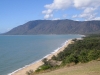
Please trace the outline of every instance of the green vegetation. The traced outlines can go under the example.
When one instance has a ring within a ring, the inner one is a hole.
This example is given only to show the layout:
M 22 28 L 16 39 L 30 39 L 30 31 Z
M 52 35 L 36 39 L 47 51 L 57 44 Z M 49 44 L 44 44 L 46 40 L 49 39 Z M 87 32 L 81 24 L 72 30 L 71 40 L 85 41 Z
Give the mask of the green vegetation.
M 36 72 L 40 72 L 45 70 L 49 70 L 47 69 L 51 70 L 57 68 L 61 66 L 64 66 L 68 64 L 75 63 L 75 64 L 80 63 L 78 62 L 84 63 L 94 60 L 98 59 L 99 57 L 100 59 L 100 35 L 92 35 L 85 37 L 81 40 L 79 40 L 73 39 L 74 43 L 69 45 L 64 51 L 59 53 L 57 56 L 53 56 L 51 60 L 48 60 L 46 59 L 43 60 L 44 64 L 45 65 L 42 65 L 38 70 L 37 68 Z M 51 61 L 52 60 L 56 62 L 61 61 L 63 62 L 59 65 L 55 64 L 54 63 L 53 65 Z
M 84 63 L 77 64 L 73 66 L 68 67 L 70 66 L 68 66 L 62 67 L 54 71 L 47 72 L 38 74 L 36 75 L 100 75 L 100 61 L 94 60 L 95 61 L 91 61 L 87 63 L 82 64 Z
M 44 63 L 42 66 L 39 66 L 41 67 L 37 69 L 36 72 L 39 72 L 49 69 L 51 70 L 57 68 L 55 67 L 59 67 L 58 66 L 59 61 L 51 60 L 53 59 L 49 60 L 47 60 L 46 58 L 42 60 Z
M 43 65 L 39 68 L 35 71 L 38 72 L 49 69 L 52 67 L 49 62 L 48 62 L 46 58 L 42 60 L 44 63 L 44 65 Z
M 69 45 L 64 51 L 58 54 L 59 55 L 55 58 L 58 62 L 58 60 L 62 60 L 62 62 L 63 60 L 62 65 L 66 65 L 68 63 L 72 63 L 73 62 L 77 64 L 79 62 L 84 63 L 92 60 L 96 60 L 96 59 L 100 58 L 100 35 L 91 35 L 89 36 L 88 36 L 84 38 L 82 39 L 84 40 L 74 40 L 75 42 L 74 43 Z
M 28 71 L 25 73 L 28 75 L 33 75 L 34 73 L 34 71 L 32 70 Z

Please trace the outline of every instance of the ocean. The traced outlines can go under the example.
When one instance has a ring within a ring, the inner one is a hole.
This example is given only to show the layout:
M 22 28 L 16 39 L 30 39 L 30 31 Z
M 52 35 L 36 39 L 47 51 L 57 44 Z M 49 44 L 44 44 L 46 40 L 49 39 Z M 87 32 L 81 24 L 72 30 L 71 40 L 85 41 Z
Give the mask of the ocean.
M 68 35 L 0 35 L 0 75 L 7 75 L 21 68 L 26 66 L 27 65 L 31 64 L 41 59 L 47 55 L 57 50 L 58 48 L 63 46 L 65 42 L 69 39 L 80 38 L 82 37 L 82 35 L 74 34 L 75 35 L 70 34 Z

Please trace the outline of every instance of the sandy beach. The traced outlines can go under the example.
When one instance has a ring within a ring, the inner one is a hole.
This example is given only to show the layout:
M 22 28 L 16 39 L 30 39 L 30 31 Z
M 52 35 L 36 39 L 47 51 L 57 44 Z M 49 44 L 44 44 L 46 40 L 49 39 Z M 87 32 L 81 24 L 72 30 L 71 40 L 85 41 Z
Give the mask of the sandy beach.
M 11 74 L 8 75 L 26 75 L 26 72 L 30 70 L 31 70 L 35 71 L 39 66 L 43 65 L 43 62 L 41 60 L 35 63 L 25 67 L 19 70 L 14 72 Z M 60 48 L 59 49 L 59 50 L 51 54 L 46 57 L 47 59 L 51 59 L 51 58 L 54 54 L 55 56 L 60 52 L 64 50 L 67 46 L 73 42 L 71 39 L 69 40 Z

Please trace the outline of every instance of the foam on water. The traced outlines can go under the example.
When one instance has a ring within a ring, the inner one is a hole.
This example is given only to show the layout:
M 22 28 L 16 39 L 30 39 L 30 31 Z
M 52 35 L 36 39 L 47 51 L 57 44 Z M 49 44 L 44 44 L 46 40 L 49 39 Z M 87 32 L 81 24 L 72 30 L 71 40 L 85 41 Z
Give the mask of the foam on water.
M 40 61 L 44 59 L 45 58 L 46 58 L 52 54 L 53 54 L 59 50 L 63 47 L 68 43 L 68 40 L 66 41 L 62 44 L 61 43 L 61 47 L 59 47 L 49 54 L 48 54 L 39 60 L 37 60 L 37 61 L 32 63 L 28 65 L 26 65 L 23 67 L 18 69 L 13 72 L 8 74 L 8 75 L 12 75 L 17 72 L 27 67 Z M 71 40 L 70 38 L 69 40 Z

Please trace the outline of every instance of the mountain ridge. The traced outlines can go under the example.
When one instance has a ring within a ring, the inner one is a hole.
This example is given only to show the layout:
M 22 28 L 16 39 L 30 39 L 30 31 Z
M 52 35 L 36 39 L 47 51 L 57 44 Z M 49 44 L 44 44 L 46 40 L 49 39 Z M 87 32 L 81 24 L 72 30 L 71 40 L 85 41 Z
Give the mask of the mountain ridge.
M 30 21 L 24 24 L 14 28 L 6 33 L 3 34 L 6 35 L 28 35 L 43 34 L 89 34 L 96 33 L 100 33 L 100 22 L 99 20 L 95 21 L 97 20 L 89 21 L 76 21 L 65 19 L 67 20 L 38 20 Z

